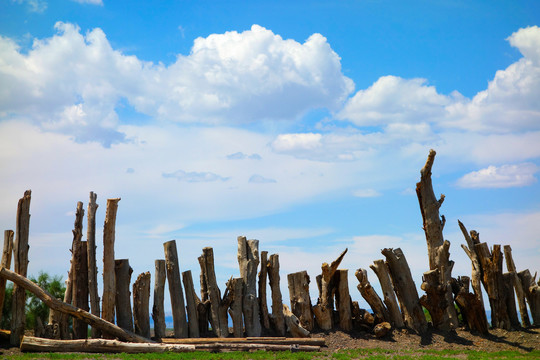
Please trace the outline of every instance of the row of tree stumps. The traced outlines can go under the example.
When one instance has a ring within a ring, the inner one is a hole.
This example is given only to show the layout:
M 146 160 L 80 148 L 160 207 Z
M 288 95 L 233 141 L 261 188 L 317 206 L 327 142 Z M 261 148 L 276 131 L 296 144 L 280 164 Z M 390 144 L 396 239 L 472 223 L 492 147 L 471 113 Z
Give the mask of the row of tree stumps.
M 240 236 L 237 240 L 240 277 L 227 280 L 223 295 L 216 279 L 213 248 L 205 246 L 199 259 L 200 269 L 200 296 L 196 293 L 191 270 L 181 272 L 175 240 L 164 242 L 164 259 L 155 260 L 153 304 L 150 304 L 151 276 L 149 271 L 138 275 L 131 288 L 132 270 L 127 259 L 116 259 L 114 246 L 116 215 L 120 199 L 108 199 L 103 234 L 103 291 L 101 300 L 98 295 L 95 232 L 96 194 L 91 191 L 87 214 L 87 241 L 82 241 L 84 213 L 82 201 L 77 204 L 71 251 L 72 257 L 64 298 L 60 300 L 43 298 L 51 308 L 50 322 L 42 333 L 58 339 L 85 339 L 88 334 L 88 324 L 92 325 L 91 338 L 118 338 L 139 341 L 150 338 L 150 315 L 154 322 L 154 334 L 157 339 L 165 338 L 164 288 L 167 281 L 171 300 L 175 338 L 222 337 L 257 337 L 270 335 L 302 337 L 317 329 L 326 330 L 337 328 L 347 331 L 357 328 L 372 331 L 381 336 L 391 329 L 406 327 L 423 334 L 429 326 L 422 308 L 429 310 L 433 327 L 446 331 L 459 327 L 458 311 L 469 329 L 487 333 L 488 326 L 481 288 L 485 289 L 489 299 L 492 326 L 505 329 L 531 326 L 527 308 L 528 303 L 534 326 L 540 326 L 540 285 L 528 270 L 517 272 L 509 245 L 504 246 L 504 257 L 499 244 L 490 249 L 486 243 L 481 243 L 477 231 L 468 232 L 463 224 L 459 222 L 467 244 L 462 246 L 472 262 L 472 276 L 452 277 L 453 262 L 450 258 L 450 243 L 442 237 L 446 218 L 438 214 L 445 197 L 435 198 L 430 175 L 436 153 L 432 149 L 422 170 L 417 192 L 428 249 L 429 270 L 424 273 L 421 289 L 426 293 L 420 297 L 402 249 L 382 249 L 383 259 L 375 260 L 370 267 L 378 278 L 382 292 L 382 299 L 369 282 L 367 269 L 356 269 L 359 292 L 370 306 L 372 313 L 360 308 L 358 302 L 352 301 L 348 286 L 348 270 L 338 268 L 348 250 L 343 251 L 332 263 L 322 263 L 321 274 L 315 278 L 319 293 L 316 304 L 312 305 L 309 290 L 310 278 L 306 271 L 287 274 L 287 280 L 291 307 L 284 305 L 281 291 L 279 255 L 259 250 L 259 241 Z M 27 191 L 18 203 L 16 233 L 8 230 L 5 235 L 0 282 L 0 306 L 3 301 L 6 277 L 15 282 L 11 332 L 11 343 L 18 344 L 24 329 L 24 288 L 18 285 L 31 286 L 25 283 L 28 256 L 29 212 L 31 192 Z M 9 271 L 12 252 L 14 259 L 14 274 Z M 514 292 L 517 298 L 521 322 L 517 315 Z M 72 331 L 69 330 L 69 315 L 74 317 Z M 509 272 L 503 273 L 503 257 Z M 267 304 L 267 293 L 271 299 L 271 304 Z M 231 317 L 232 329 L 228 328 Z

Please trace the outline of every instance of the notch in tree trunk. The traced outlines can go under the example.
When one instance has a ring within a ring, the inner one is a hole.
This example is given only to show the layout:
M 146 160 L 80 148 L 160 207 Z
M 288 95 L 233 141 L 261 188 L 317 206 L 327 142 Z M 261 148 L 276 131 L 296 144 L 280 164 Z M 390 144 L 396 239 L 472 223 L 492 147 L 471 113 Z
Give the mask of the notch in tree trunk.
M 283 313 L 283 305 L 281 292 L 280 287 L 279 264 L 279 254 L 272 254 L 269 258 L 268 264 L 267 265 L 271 291 L 272 295 L 272 313 L 271 317 L 274 327 L 275 332 L 279 336 L 284 336 L 286 331 L 285 326 L 285 321 Z
M 238 250 L 237 255 L 240 271 L 240 275 L 244 281 L 244 288 L 243 309 L 246 332 L 247 336 L 254 337 L 261 336 L 262 331 L 259 310 L 259 302 L 257 298 L 257 270 L 259 263 L 259 241 L 254 239 L 247 240 L 245 236 L 238 236 L 237 240 L 238 244 Z
M 95 231 L 96 225 L 96 213 L 98 206 L 96 202 L 98 196 L 94 192 L 90 192 L 87 214 L 87 251 L 88 273 L 88 286 L 89 292 L 91 313 L 96 316 L 100 317 L 100 300 L 98 292 L 97 272 L 96 249 Z M 99 329 L 93 328 L 91 330 L 91 336 L 94 338 L 98 338 L 102 335 Z
M 154 335 L 158 341 L 164 337 L 165 337 L 166 328 L 164 308 L 164 290 L 166 278 L 166 267 L 165 260 L 155 260 L 155 274 L 154 295 L 154 299 L 152 311 L 152 316 L 154 323 Z
M 149 309 L 150 287 L 151 277 L 150 272 L 140 273 L 133 285 L 133 306 L 135 333 L 146 338 L 150 338 L 150 322 Z
M 117 259 L 115 262 L 116 290 L 115 304 L 116 312 L 116 322 L 118 326 L 128 331 L 133 332 L 134 327 L 133 324 L 133 316 L 131 304 L 131 293 L 130 291 L 131 277 L 133 270 L 130 266 L 128 259 Z
M 114 251 L 115 235 L 115 228 L 118 205 L 120 198 L 107 199 L 107 205 L 103 233 L 103 284 L 102 307 L 102 312 L 101 317 L 105 320 L 111 323 L 114 323 L 115 313 L 114 315 L 115 305 L 116 288 L 115 267 L 115 255 Z M 108 333 L 103 336 L 109 337 Z
M 179 263 L 175 239 L 164 243 L 164 248 L 166 264 L 167 277 L 169 288 L 173 318 L 174 334 L 175 338 L 184 338 L 188 337 L 188 329 L 185 309 L 183 292 L 180 277 Z

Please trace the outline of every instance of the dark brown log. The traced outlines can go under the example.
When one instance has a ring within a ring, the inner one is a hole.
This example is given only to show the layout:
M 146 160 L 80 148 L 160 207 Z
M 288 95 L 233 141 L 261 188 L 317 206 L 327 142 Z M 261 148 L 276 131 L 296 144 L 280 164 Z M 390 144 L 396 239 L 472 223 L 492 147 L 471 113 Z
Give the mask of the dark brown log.
M 86 311 L 90 311 L 88 297 L 88 277 L 87 254 L 87 241 L 78 241 L 75 246 L 75 250 L 73 254 L 74 266 L 75 271 L 74 275 L 73 290 L 73 305 Z M 73 322 L 73 331 L 74 339 L 86 339 L 88 336 L 88 326 L 85 322 L 74 319 Z
M 506 298 L 506 306 L 511 326 L 514 329 L 519 329 L 521 326 L 518 318 L 517 311 L 514 294 L 514 287 L 515 287 L 513 274 L 509 273 L 503 273 L 503 284 L 507 295 Z
M 103 233 L 103 284 L 102 307 L 102 311 L 101 318 L 111 323 L 114 323 L 115 298 L 116 294 L 115 263 L 114 242 L 115 244 L 115 228 L 119 197 L 114 199 L 108 199 Z
M 286 331 L 284 315 L 283 314 L 283 307 L 282 296 L 280 287 L 279 264 L 279 254 L 272 254 L 269 258 L 267 265 L 271 291 L 272 295 L 272 313 L 271 317 L 275 332 L 279 336 L 284 336 Z
M 423 335 L 427 329 L 427 322 L 419 301 L 418 293 L 411 274 L 408 264 L 404 255 L 400 248 L 392 249 L 385 248 L 380 252 L 385 256 L 394 288 L 399 301 L 405 324 L 410 328 Z
M 28 242 L 29 234 L 30 214 L 31 190 L 27 190 L 18 203 L 16 223 L 16 235 L 13 248 L 14 254 L 14 272 L 26 278 L 28 263 L 28 253 L 29 247 Z M 26 318 L 25 312 L 26 296 L 25 290 L 19 284 L 15 284 L 12 295 L 12 311 L 11 328 L 10 343 L 14 346 L 18 346 L 24 333 Z
M 237 257 L 240 270 L 240 275 L 244 281 L 243 307 L 245 328 L 247 336 L 260 336 L 262 331 L 261 324 L 259 306 L 259 302 L 257 298 L 257 270 L 259 263 L 259 241 L 254 239 L 247 240 L 244 236 L 237 237 L 238 247 Z
M 432 323 L 434 328 L 442 328 L 445 330 L 449 330 L 448 328 L 444 328 L 444 316 L 447 305 L 446 300 L 446 292 L 444 287 L 440 283 L 439 269 L 434 269 L 423 273 L 423 282 L 421 285 L 421 289 L 425 291 L 427 295 L 423 295 L 420 299 L 420 304 L 427 309 L 431 317 Z
M 540 284 L 536 284 L 536 273 L 534 277 L 532 277 L 530 272 L 528 269 L 517 273 L 523 285 L 525 295 L 530 308 L 534 326 L 540 326 Z
M 190 352 L 195 351 L 195 345 L 173 344 L 139 343 L 128 343 L 115 340 L 96 339 L 82 340 L 56 340 L 25 336 L 21 342 L 21 352 L 59 352 L 108 353 L 141 353 Z
M 469 292 L 469 278 L 465 276 L 458 278 L 458 286 L 459 288 L 455 300 L 465 321 L 467 322 L 470 330 L 477 331 L 485 335 L 489 334 L 487 320 L 485 310 L 482 302 L 478 299 L 477 295 Z
M 528 314 L 525 297 L 525 294 L 521 280 L 517 274 L 516 268 L 513 259 L 512 254 L 512 250 L 510 245 L 504 245 L 504 253 L 506 261 L 508 271 L 512 275 L 514 287 L 518 303 L 521 320 L 523 327 L 530 327 L 531 323 Z
M 183 283 L 186 297 L 188 324 L 188 330 L 190 338 L 196 338 L 200 336 L 199 327 L 199 322 L 197 310 L 197 306 L 200 301 L 194 290 L 194 286 L 191 271 L 189 270 L 182 273 Z
M 284 345 L 299 345 L 322 346 L 326 346 L 325 339 L 321 337 L 305 338 L 267 337 L 247 337 L 243 338 L 194 338 L 186 339 L 164 338 L 162 343 L 169 344 L 192 344 L 196 345 L 209 344 L 239 344 L 246 343 L 251 344 Z
M 218 337 L 228 337 L 228 323 L 223 324 L 220 322 L 221 318 L 221 293 L 216 281 L 214 265 L 214 258 L 213 249 L 210 247 L 204 247 L 202 256 L 203 260 L 205 281 L 208 288 L 208 294 L 210 302 L 210 319 L 214 333 Z
M 28 279 L 7 269 L 3 268 L 0 271 L 0 276 L 1 276 L 15 283 L 24 289 L 29 291 L 34 294 L 51 309 L 74 317 L 81 320 L 85 321 L 90 325 L 98 328 L 105 332 L 122 340 L 134 342 L 150 342 L 149 340 L 120 328 L 119 327 L 100 318 L 95 316 L 88 312 L 56 299 L 50 294 Z
M 298 338 L 303 338 L 308 337 L 310 333 L 307 329 L 303 328 L 299 320 L 292 312 L 287 305 L 283 304 L 283 311 L 286 328 L 287 332 L 292 336 Z
M 98 206 L 96 202 L 98 196 L 94 192 L 90 192 L 87 214 L 87 251 L 88 273 L 88 286 L 89 292 L 91 313 L 96 316 L 100 317 L 100 300 L 98 292 L 97 272 L 96 249 L 95 228 L 96 230 L 96 213 Z M 99 329 L 91 328 L 91 338 L 97 338 L 101 336 Z
M 5 230 L 4 235 L 3 252 L 0 266 L 9 269 L 11 268 L 11 262 L 13 250 L 13 240 L 14 234 L 13 230 Z M 4 302 L 5 296 L 6 285 L 6 281 L 4 278 L 0 278 L 0 309 L 3 309 Z M 0 310 L 0 321 L 2 317 L 2 312 Z
M 115 304 L 116 314 L 116 322 L 118 326 L 128 331 L 133 332 L 134 328 L 133 321 L 133 316 L 131 302 L 131 293 L 130 291 L 131 277 L 133 270 L 130 266 L 128 259 L 117 259 L 115 262 L 116 290 Z
M 367 270 L 363 269 L 358 269 L 355 274 L 360 284 L 357 287 L 362 296 L 370 306 L 374 313 L 378 322 L 390 321 L 390 315 L 387 309 L 382 301 L 376 292 L 368 281 Z
M 375 324 L 375 318 L 369 312 L 364 309 L 360 309 L 359 305 L 357 301 L 353 301 L 352 303 L 353 323 L 354 327 L 366 331 L 371 332 L 371 330 Z
M 135 333 L 146 338 L 150 338 L 150 320 L 149 309 L 150 289 L 151 277 L 150 272 L 140 273 L 133 285 L 133 310 Z
M 166 336 L 166 331 L 165 315 L 164 306 L 164 290 L 166 278 L 166 265 L 165 260 L 155 260 L 155 272 L 154 295 L 154 299 L 152 311 L 152 316 L 154 323 L 154 335 L 158 340 Z
M 176 242 L 174 239 L 163 244 L 164 246 L 167 274 L 171 303 L 173 319 L 174 336 L 178 338 L 183 338 L 188 337 L 188 328 L 185 309 L 183 292 L 180 277 L 180 273 Z
M 261 324 L 264 332 L 268 332 L 270 329 L 270 324 L 268 308 L 267 301 L 267 267 L 266 265 L 268 260 L 267 259 L 268 251 L 261 251 L 260 257 L 261 269 L 259 273 L 258 288 L 258 295 L 260 314 Z
M 234 337 L 239 338 L 243 337 L 244 332 L 243 323 L 243 313 L 242 309 L 243 303 L 243 278 L 233 278 L 227 283 L 227 287 L 229 290 L 229 295 L 231 299 L 231 303 L 229 311 L 232 320 L 233 326 L 233 333 Z
M 309 290 L 310 279 L 307 271 L 302 271 L 287 275 L 289 293 L 292 313 L 298 318 L 302 327 L 308 331 L 312 331 L 314 326 L 314 320 Z
M 403 328 L 404 326 L 402 315 L 399 308 L 391 281 L 387 266 L 383 259 L 378 259 L 380 260 L 375 260 L 373 265 L 370 265 L 370 267 L 376 274 L 379 280 L 384 299 L 384 303 L 388 311 L 390 317 L 390 321 L 393 326 L 397 328 Z
M 335 274 L 337 281 L 336 301 L 336 305 L 339 316 L 339 324 L 340 328 L 344 331 L 348 331 L 352 330 L 352 318 L 351 299 L 348 284 L 348 270 L 344 269 L 338 269 Z
M 198 261 L 201 269 L 200 276 L 200 282 L 201 302 L 197 305 L 197 309 L 199 322 L 199 328 L 200 336 L 204 337 L 209 334 L 209 323 L 210 303 L 207 284 L 205 275 L 206 267 L 204 257 L 202 255 L 198 257 Z

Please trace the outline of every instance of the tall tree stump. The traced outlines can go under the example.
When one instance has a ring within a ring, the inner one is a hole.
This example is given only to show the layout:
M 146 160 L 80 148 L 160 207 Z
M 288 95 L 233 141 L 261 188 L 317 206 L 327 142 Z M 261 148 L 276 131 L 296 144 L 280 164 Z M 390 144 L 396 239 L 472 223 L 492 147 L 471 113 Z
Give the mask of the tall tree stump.
M 189 270 L 181 273 L 182 275 L 186 298 L 188 323 L 188 330 L 190 338 L 196 338 L 200 337 L 199 326 L 199 322 L 197 310 L 198 303 L 200 303 L 200 299 L 198 297 L 195 292 L 194 287 L 191 271 Z
M 285 336 L 285 321 L 283 313 L 283 304 L 281 291 L 280 287 L 279 264 L 279 254 L 272 254 L 269 258 L 268 264 L 267 265 L 271 291 L 272 295 L 272 313 L 271 317 L 275 331 L 278 336 Z
M 530 307 L 532 317 L 534 326 L 540 326 L 540 280 L 538 284 L 536 282 L 536 274 L 533 278 L 530 272 L 528 269 L 517 273 L 523 285 L 525 295 Z
M 378 322 L 387 322 L 391 321 L 390 315 L 387 309 L 382 301 L 378 295 L 369 282 L 367 274 L 367 270 L 363 269 L 358 269 L 355 274 L 360 284 L 357 287 L 362 296 L 370 306 L 374 313 Z
M 312 331 L 314 326 L 314 319 L 309 291 L 310 278 L 307 271 L 299 271 L 301 272 L 292 273 L 287 275 L 291 307 L 291 311 L 298 319 L 302 327 L 308 331 Z
M 516 295 L 518 303 L 521 320 L 523 327 L 530 327 L 531 323 L 528 314 L 526 303 L 525 293 L 523 287 L 521 280 L 518 275 L 516 269 L 513 259 L 512 254 L 512 250 L 510 245 L 504 245 L 504 253 L 508 270 L 512 277 L 513 282 Z
M 460 311 L 470 330 L 477 331 L 485 335 L 489 334 L 487 320 L 485 310 L 482 302 L 478 299 L 477 295 L 469 292 L 469 285 L 470 279 L 466 276 L 462 276 L 457 279 L 457 293 L 455 299 Z
M 375 260 L 373 265 L 370 265 L 370 267 L 375 273 L 378 277 L 381 288 L 383 294 L 384 302 L 388 311 L 390 318 L 391 325 L 397 328 L 403 328 L 404 324 L 403 320 L 391 281 L 387 265 L 385 264 L 384 260 L 380 259 L 379 260 Z
M 1 262 L 1 267 L 9 269 L 11 268 L 11 264 L 13 248 L 13 240 L 14 234 L 13 230 L 4 230 L 4 237 L 3 250 Z M 6 278 L 0 278 L 0 309 L 3 309 L 4 302 L 5 298 L 6 284 Z M 2 317 L 2 312 L 0 310 L 0 321 Z
M 205 280 L 207 287 L 210 304 L 210 318 L 212 329 L 217 337 L 228 337 L 228 322 L 222 323 L 222 310 L 221 301 L 222 303 L 221 293 L 216 280 L 214 264 L 214 257 L 213 250 L 210 246 L 203 248 L 202 260 Z
M 88 274 L 88 287 L 91 313 L 96 316 L 100 317 L 100 300 L 98 291 L 97 274 L 96 247 L 96 240 L 95 236 L 96 226 L 96 213 L 98 206 L 96 202 L 98 196 L 94 192 L 90 192 L 87 213 L 87 252 Z M 92 327 L 91 330 L 91 338 L 98 338 L 102 335 L 99 329 Z
M 243 321 L 243 292 L 244 284 L 242 278 L 231 278 L 227 283 L 227 287 L 231 301 L 230 305 L 229 314 L 231 317 L 233 325 L 233 336 L 239 338 L 243 337 L 244 332 Z
M 268 308 L 267 299 L 267 267 L 266 265 L 268 261 L 267 257 L 268 253 L 267 251 L 261 251 L 260 257 L 261 269 L 258 276 L 258 294 L 260 314 L 262 329 L 267 334 L 270 330 L 270 324 Z
M 340 328 L 344 331 L 348 331 L 352 330 L 352 316 L 351 299 L 348 284 L 348 270 L 344 269 L 338 269 L 335 274 L 337 281 L 336 304 L 337 309 L 339 316 L 339 324 Z
M 73 255 L 75 274 L 74 272 L 73 295 L 73 305 L 86 311 L 90 311 L 88 299 L 88 277 L 87 254 L 87 241 L 78 241 Z M 88 336 L 88 325 L 83 321 L 73 319 L 73 329 L 74 339 L 86 339 Z
M 27 277 L 28 257 L 28 253 L 29 247 L 28 242 L 29 234 L 30 214 L 31 190 L 26 190 L 23 197 L 19 199 L 17 211 L 16 226 L 16 235 L 13 248 L 14 254 L 14 269 L 16 273 L 24 277 Z M 24 334 L 26 316 L 25 312 L 26 296 L 25 290 L 15 282 L 12 297 L 12 314 L 10 340 L 11 345 L 15 346 L 19 346 L 21 339 Z
M 116 290 L 115 302 L 116 314 L 116 322 L 118 326 L 128 331 L 133 332 L 134 328 L 133 321 L 133 315 L 131 303 L 131 293 L 130 291 L 131 277 L 133 270 L 130 266 L 128 259 L 116 259 L 115 264 Z
M 103 284 L 102 307 L 102 312 L 101 317 L 105 320 L 111 323 L 114 323 L 114 317 L 116 289 L 115 266 L 115 255 L 114 251 L 116 218 L 118 206 L 119 198 L 109 199 L 108 198 L 103 233 Z
M 150 337 L 150 320 L 149 309 L 150 287 L 151 277 L 150 272 L 146 272 L 139 275 L 133 285 L 133 309 L 135 333 L 149 339 Z
M 483 280 L 483 272 L 479 257 L 476 250 L 476 246 L 479 242 L 479 240 L 475 235 L 475 238 L 471 237 L 462 222 L 458 220 L 458 224 L 464 236 L 467 243 L 466 247 L 463 243 L 461 246 L 471 261 L 472 267 L 471 280 L 473 291 L 476 297 L 480 303 L 485 314 L 485 306 L 483 301 L 483 297 L 481 287 Z M 477 234 L 474 230 L 472 233 Z
M 259 263 L 259 241 L 254 239 L 247 240 L 245 236 L 237 236 L 238 247 L 237 258 L 239 263 L 240 275 L 244 281 L 244 286 L 243 309 L 246 334 L 249 337 L 257 337 L 261 336 L 261 321 L 259 315 L 259 302 L 257 298 L 257 270 Z
M 166 265 L 165 260 L 159 260 L 155 260 L 155 273 L 154 294 L 152 312 L 152 316 L 154 323 L 154 336 L 159 340 L 166 336 L 166 327 L 164 305 L 164 292 L 166 277 Z
M 202 337 L 206 337 L 209 333 L 209 323 L 210 303 L 208 291 L 208 286 L 206 282 L 206 278 L 205 274 L 206 270 L 206 265 L 205 260 L 203 255 L 198 257 L 198 261 L 200 266 L 200 287 L 201 301 L 197 306 L 197 310 L 199 322 L 199 332 Z
M 174 239 L 163 244 L 164 248 L 168 283 L 170 295 L 173 319 L 174 335 L 175 338 L 188 338 L 188 328 L 184 302 L 184 298 L 180 276 L 179 262 L 178 257 L 176 243 Z

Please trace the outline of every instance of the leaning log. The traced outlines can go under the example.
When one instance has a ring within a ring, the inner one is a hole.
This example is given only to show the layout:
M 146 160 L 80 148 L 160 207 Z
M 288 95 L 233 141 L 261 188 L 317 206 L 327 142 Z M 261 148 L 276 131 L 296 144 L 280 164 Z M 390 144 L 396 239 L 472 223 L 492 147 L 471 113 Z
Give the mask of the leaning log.
M 166 278 L 166 267 L 165 260 L 155 260 L 155 275 L 154 292 L 152 312 L 152 316 L 154 323 L 154 335 L 158 340 L 165 337 L 166 328 L 164 306 L 164 290 Z
M 86 322 L 91 326 L 98 328 L 104 332 L 113 336 L 117 337 L 122 340 L 133 342 L 150 342 L 150 340 L 125 330 L 88 312 L 56 299 L 50 294 L 28 279 L 5 268 L 1 268 L 0 271 L 0 276 L 1 276 L 13 282 L 22 288 L 29 291 L 35 295 L 51 309 L 69 315 Z
M 521 280 L 518 275 L 516 269 L 515 264 L 513 260 L 512 254 L 512 250 L 510 245 L 504 245 L 504 253 L 506 261 L 508 272 L 512 275 L 514 287 L 518 303 L 521 320 L 523 327 L 530 327 L 531 323 L 528 314 L 526 303 L 525 294 Z
M 97 339 L 79 340 L 56 340 L 25 336 L 21 342 L 21 352 L 71 352 L 96 353 L 150 353 L 179 352 L 191 352 L 195 351 L 195 345 L 171 344 L 145 343 L 128 343 L 116 340 Z
M 0 266 L 5 268 L 10 269 L 11 265 L 12 256 L 13 248 L 13 238 L 14 234 L 13 230 L 5 230 L 4 235 L 3 252 Z M 0 310 L 3 309 L 4 299 L 5 299 L 6 281 L 4 278 L 0 278 Z M 0 321 L 2 317 L 2 311 L 0 311 Z
M 90 192 L 87 214 L 87 250 L 88 272 L 88 286 L 89 292 L 91 313 L 96 316 L 100 317 L 100 300 L 98 292 L 97 274 L 96 247 L 95 230 L 96 232 L 96 213 L 98 206 L 96 202 L 98 196 L 94 192 Z M 96 338 L 100 337 L 100 333 L 97 329 L 93 328 L 91 330 L 91 337 Z
M 483 272 L 481 264 L 475 246 L 479 241 L 478 237 L 473 238 L 468 232 L 466 228 L 462 222 L 458 220 L 458 224 L 467 243 L 466 247 L 463 243 L 461 246 L 471 261 L 472 266 L 471 279 L 472 288 L 474 293 L 480 303 L 481 303 L 485 313 L 485 306 L 483 301 L 483 297 L 481 287 L 483 280 Z M 477 234 L 474 231 L 470 233 Z
M 200 336 L 199 327 L 199 322 L 197 310 L 198 303 L 200 303 L 199 299 L 195 292 L 194 287 L 191 270 L 186 271 L 182 272 L 182 276 L 186 299 L 186 304 L 188 323 L 188 330 L 190 338 L 196 338 Z
M 299 320 L 296 316 L 290 309 L 287 305 L 283 304 L 283 311 L 286 328 L 287 331 L 291 336 L 301 338 L 308 337 L 310 333 L 307 329 L 303 328 Z
M 381 288 L 383 294 L 384 302 L 388 311 L 390 318 L 391 325 L 397 328 L 403 328 L 404 326 L 403 318 L 398 305 L 393 287 L 390 278 L 387 265 L 385 263 L 383 259 L 375 260 L 373 265 L 370 265 L 370 268 L 374 271 L 378 278 Z
M 172 311 L 174 332 L 174 336 L 178 338 L 188 337 L 188 328 L 185 309 L 183 292 L 180 277 L 180 273 L 176 242 L 174 239 L 163 244 L 164 246 L 167 274 L 167 279 L 169 287 Z
M 367 270 L 363 269 L 358 269 L 355 274 L 359 282 L 357 287 L 362 296 L 370 306 L 374 313 L 377 319 L 377 322 L 391 321 L 389 312 L 380 298 L 369 282 L 367 274 Z
M 104 224 L 103 235 L 103 284 L 102 307 L 102 311 L 101 318 L 113 324 L 115 318 L 114 314 L 116 290 L 115 267 L 115 255 L 114 250 L 116 215 L 120 198 L 113 199 L 108 199 Z
M 243 309 L 246 332 L 247 336 L 260 336 L 262 331 L 259 310 L 259 302 L 257 298 L 257 270 L 259 263 L 259 241 L 254 239 L 247 240 L 245 236 L 237 236 L 238 247 L 237 258 L 239 263 L 240 275 L 244 281 Z
M 131 277 L 133 270 L 130 266 L 128 259 L 115 259 L 116 293 L 115 299 L 116 319 L 116 324 L 125 330 L 133 332 L 133 315 L 131 303 L 131 293 L 130 291 Z
M 297 316 L 303 328 L 309 331 L 312 331 L 314 326 L 314 320 L 309 289 L 310 279 L 307 271 L 302 271 L 287 275 L 289 293 L 292 313 Z
M 149 309 L 150 287 L 151 277 L 150 272 L 146 272 L 139 275 L 133 285 L 133 310 L 135 333 L 144 337 L 150 338 L 150 324 Z
M 534 277 L 533 277 L 528 269 L 517 273 L 523 285 L 524 290 L 526 298 L 529 304 L 533 321 L 533 326 L 540 326 L 540 284 L 536 284 L 536 273 Z
M 283 311 L 283 307 L 282 296 L 280 287 L 279 264 L 279 254 L 272 254 L 269 258 L 268 264 L 267 265 L 271 291 L 272 295 L 272 313 L 271 317 L 275 332 L 279 336 L 284 336 L 286 331 L 285 322 Z
M 16 223 L 16 235 L 13 248 L 14 254 L 14 269 L 15 273 L 23 277 L 27 277 L 28 257 L 28 253 L 29 247 L 28 242 L 29 234 L 30 214 L 31 190 L 27 190 L 18 203 Z M 11 328 L 10 343 L 14 346 L 18 346 L 24 333 L 26 318 L 25 310 L 26 298 L 25 290 L 19 284 L 15 284 L 12 295 L 12 311 Z

